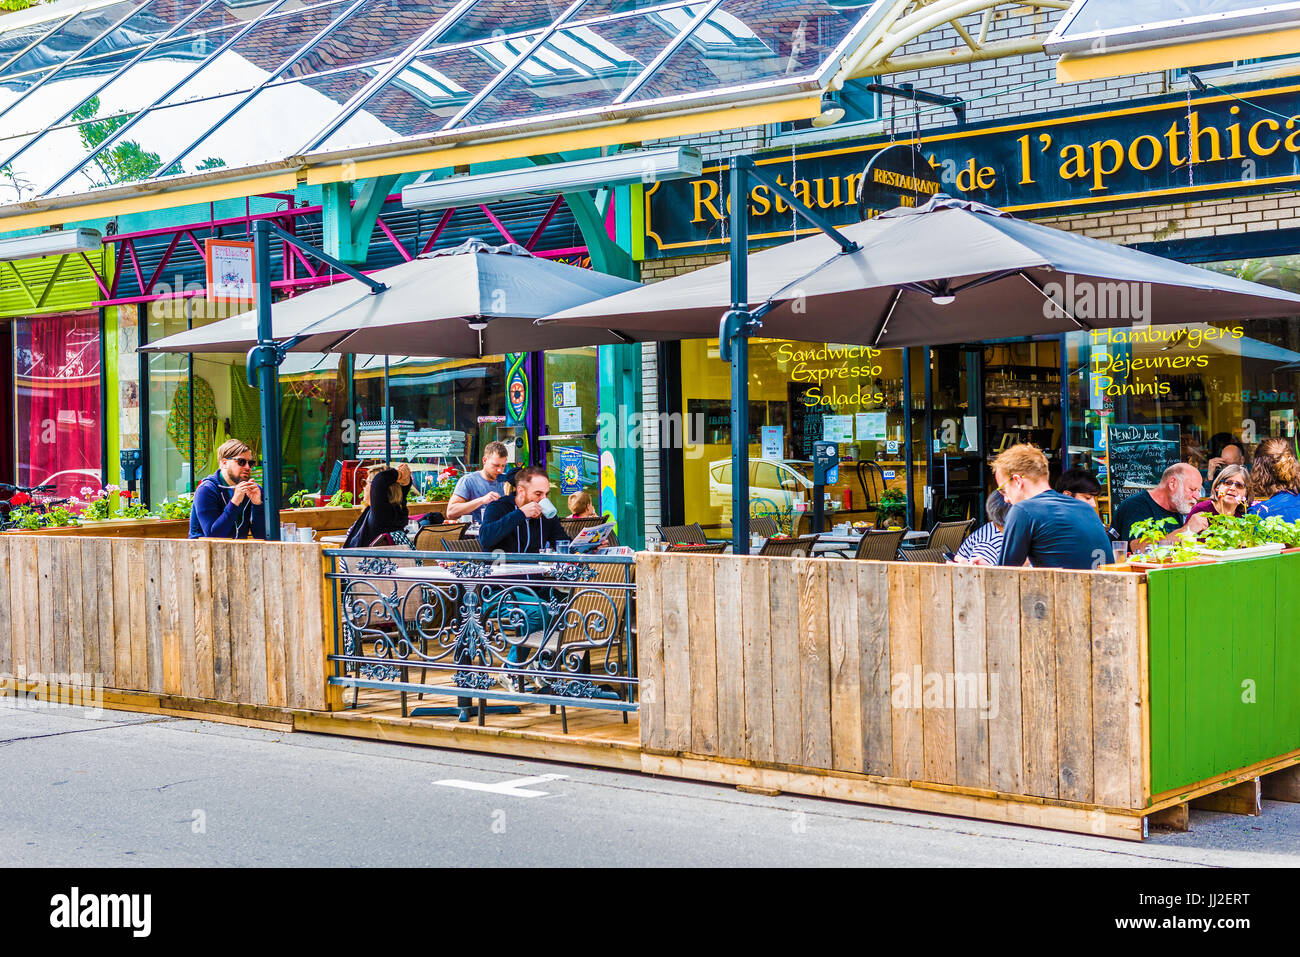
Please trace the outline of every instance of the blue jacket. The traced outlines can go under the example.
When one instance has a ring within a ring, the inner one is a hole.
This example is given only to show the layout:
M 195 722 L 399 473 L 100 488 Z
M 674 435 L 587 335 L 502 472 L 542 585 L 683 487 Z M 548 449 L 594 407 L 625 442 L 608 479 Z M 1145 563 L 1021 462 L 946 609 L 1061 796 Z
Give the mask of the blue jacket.
M 233 491 L 219 471 L 203 479 L 195 490 L 188 537 L 192 539 L 204 537 L 241 539 L 251 537 L 258 539 L 266 539 L 262 505 L 254 505 L 247 497 L 239 506 L 232 503 Z
M 1280 517 L 1289 522 L 1295 522 L 1300 521 L 1300 495 L 1289 491 L 1279 491 L 1268 499 L 1253 503 L 1248 510 L 1252 514 L 1256 514 L 1266 517 Z

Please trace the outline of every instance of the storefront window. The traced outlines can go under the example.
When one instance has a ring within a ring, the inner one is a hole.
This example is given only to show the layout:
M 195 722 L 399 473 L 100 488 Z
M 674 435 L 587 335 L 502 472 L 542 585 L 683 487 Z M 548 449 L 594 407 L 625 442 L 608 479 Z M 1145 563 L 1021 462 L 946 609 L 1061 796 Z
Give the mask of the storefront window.
M 1258 442 L 1269 435 L 1296 439 L 1297 391 L 1300 387 L 1300 323 L 1295 318 L 1181 325 L 1164 325 L 1073 333 L 1066 336 L 1069 368 L 1069 449 L 1074 464 L 1091 464 L 1100 472 L 1108 496 L 1101 509 L 1107 514 L 1128 495 L 1154 485 L 1164 467 L 1179 461 L 1192 464 L 1204 472 L 1226 442 L 1239 441 L 1249 457 Z M 1300 256 L 1211 263 L 1209 269 L 1300 292 Z
M 63 315 L 14 320 L 15 439 L 18 483 L 24 485 L 55 484 L 54 495 L 60 498 L 78 496 L 82 487 L 101 488 L 103 440 L 100 320 L 96 312 L 81 312 Z
M 504 360 L 495 357 L 482 360 L 466 360 L 393 356 L 389 360 L 389 410 L 392 458 L 410 462 L 416 482 L 422 489 L 435 482 L 438 472 L 449 465 L 462 472 L 478 467 L 484 445 L 505 435 Z M 361 460 L 384 460 L 387 442 L 383 396 L 384 356 L 357 356 L 353 382 L 357 423 L 355 457 Z
M 149 493 L 152 503 L 191 491 L 198 482 L 218 468 L 216 449 L 230 437 L 247 443 L 258 458 L 262 458 L 259 392 L 247 384 L 245 355 L 239 354 L 158 354 L 148 355 L 149 436 Z M 340 357 L 290 353 L 280 369 L 280 416 L 283 493 L 305 488 L 314 491 L 325 486 L 339 457 L 346 400 Z M 149 304 L 147 320 L 149 341 L 245 311 L 243 307 L 195 300 L 159 300 Z
M 750 437 L 750 516 L 771 516 L 787 533 L 802 528 L 798 520 L 811 509 L 813 443 L 820 440 L 836 441 L 841 459 L 838 481 L 827 489 L 827 502 L 832 510 L 855 510 L 860 518 L 868 504 L 878 501 L 883 487 L 903 490 L 907 473 L 904 462 L 903 351 L 843 345 L 753 338 L 750 344 Z M 687 434 L 683 460 L 685 521 L 718 528 L 729 524 L 732 516 L 730 380 L 729 364 L 719 361 L 717 340 L 683 341 L 681 374 Z
M 549 351 L 545 355 L 545 435 L 564 437 L 546 441 L 546 462 L 551 483 L 551 498 L 562 518 L 570 515 L 567 499 L 572 492 L 587 491 L 596 509 L 600 510 L 599 450 L 597 443 L 597 392 L 598 374 L 597 347 Z

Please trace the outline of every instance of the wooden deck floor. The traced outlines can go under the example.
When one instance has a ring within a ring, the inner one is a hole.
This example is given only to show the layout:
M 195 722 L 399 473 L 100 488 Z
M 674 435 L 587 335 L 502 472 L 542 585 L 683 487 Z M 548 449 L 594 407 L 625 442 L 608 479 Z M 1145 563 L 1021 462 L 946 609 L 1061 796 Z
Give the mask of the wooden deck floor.
M 578 763 L 628 770 L 641 770 L 639 716 L 630 713 L 626 724 L 621 712 L 574 707 L 567 709 L 568 734 L 563 733 L 560 713 L 551 714 L 547 705 L 521 704 L 519 714 L 488 714 L 483 727 L 473 718 L 461 723 L 456 716 L 434 717 L 402 717 L 400 693 L 375 689 L 361 689 L 357 707 L 334 713 L 294 713 L 294 730 L 324 733 Z M 451 706 L 455 699 L 439 696 L 419 700 L 411 693 L 408 697 L 408 709 Z M 350 704 L 353 693 L 348 689 L 344 699 Z

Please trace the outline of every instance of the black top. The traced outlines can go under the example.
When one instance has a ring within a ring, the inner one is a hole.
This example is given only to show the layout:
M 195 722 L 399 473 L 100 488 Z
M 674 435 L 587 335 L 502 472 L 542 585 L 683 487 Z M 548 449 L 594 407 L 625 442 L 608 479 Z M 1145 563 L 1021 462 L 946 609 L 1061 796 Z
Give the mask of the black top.
M 370 503 L 347 533 L 344 548 L 368 548 L 380 535 L 404 529 L 409 520 L 406 499 L 410 489 L 409 485 L 398 486 L 402 489 L 402 504 L 393 505 L 388 498 L 390 488 L 397 483 L 398 474 L 396 469 L 385 469 L 375 477 L 370 488 Z
M 506 496 L 484 507 L 478 537 L 481 549 L 486 552 L 501 549 L 509 553 L 538 553 L 543 546 L 553 547 L 557 541 L 568 541 L 569 537 L 565 533 L 558 515 L 552 518 L 540 517 L 527 520 L 512 496 Z
M 1152 497 L 1149 491 L 1143 491 L 1127 498 L 1114 510 L 1113 524 L 1122 541 L 1130 541 L 1134 538 L 1132 527 L 1135 523 L 1149 519 L 1174 519 L 1174 524 L 1165 526 L 1165 534 L 1170 533 L 1183 524 L 1180 513 L 1163 508 Z
M 1020 566 L 1028 558 L 1033 566 L 1069 569 L 1092 570 L 1113 560 L 1113 550 L 1105 528 L 1093 507 L 1080 500 L 1049 490 L 1013 505 L 1008 513 L 999 564 L 1005 566 Z

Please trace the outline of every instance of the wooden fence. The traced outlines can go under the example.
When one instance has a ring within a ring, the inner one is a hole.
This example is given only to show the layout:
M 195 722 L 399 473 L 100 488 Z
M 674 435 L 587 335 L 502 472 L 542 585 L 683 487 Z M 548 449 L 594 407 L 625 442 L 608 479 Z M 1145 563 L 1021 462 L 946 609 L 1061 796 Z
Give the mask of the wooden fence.
M 645 751 L 770 767 L 867 775 L 880 782 L 908 785 L 915 782 L 982 795 L 1013 796 L 1116 809 L 1141 809 L 1149 792 L 1144 734 L 1146 583 L 1135 574 L 775 558 L 646 554 L 637 557 L 641 739 Z
M 0 675 L 94 674 L 106 689 L 281 709 L 329 710 L 333 705 L 326 687 L 326 656 L 333 648 L 333 614 L 323 576 L 322 549 L 319 545 L 252 541 L 184 540 L 32 535 L 0 535 Z

